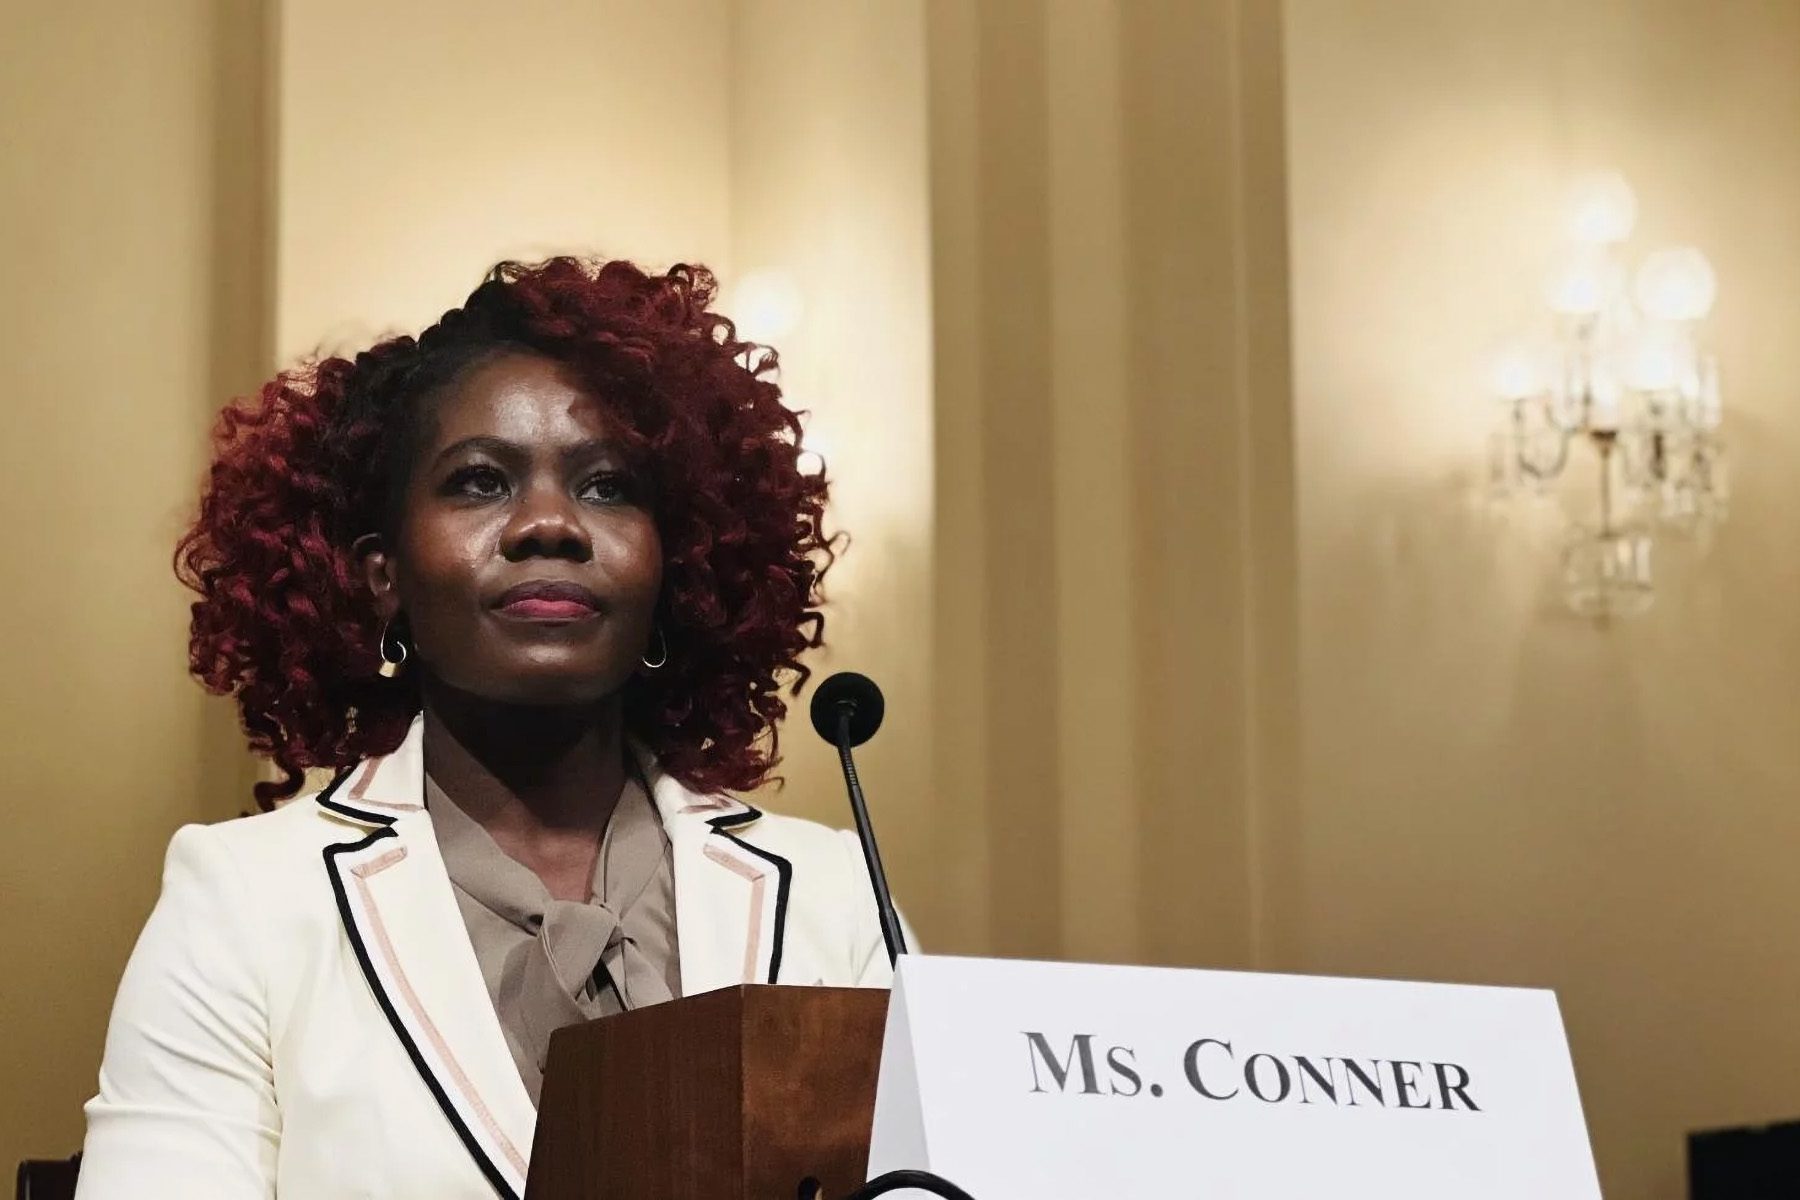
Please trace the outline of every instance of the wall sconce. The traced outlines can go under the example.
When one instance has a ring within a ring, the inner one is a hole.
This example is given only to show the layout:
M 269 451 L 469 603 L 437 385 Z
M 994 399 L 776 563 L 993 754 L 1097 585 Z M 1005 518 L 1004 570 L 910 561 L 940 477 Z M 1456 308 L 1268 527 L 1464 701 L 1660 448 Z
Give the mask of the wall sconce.
M 1630 272 L 1622 247 L 1636 221 L 1637 198 L 1623 176 L 1606 172 L 1580 180 L 1571 192 L 1566 224 L 1573 247 L 1548 287 L 1549 327 L 1497 361 L 1492 383 L 1501 412 L 1490 442 L 1490 481 L 1497 495 L 1546 494 L 1560 479 L 1593 468 L 1592 504 L 1573 511 L 1561 561 L 1565 598 L 1575 613 L 1596 618 L 1636 615 L 1653 602 L 1651 554 L 1657 532 L 1705 533 L 1726 515 L 1725 451 L 1720 435 L 1722 404 L 1717 361 L 1701 342 L 1699 325 L 1711 310 L 1718 290 L 1712 266 L 1698 248 L 1680 247 L 1652 251 Z

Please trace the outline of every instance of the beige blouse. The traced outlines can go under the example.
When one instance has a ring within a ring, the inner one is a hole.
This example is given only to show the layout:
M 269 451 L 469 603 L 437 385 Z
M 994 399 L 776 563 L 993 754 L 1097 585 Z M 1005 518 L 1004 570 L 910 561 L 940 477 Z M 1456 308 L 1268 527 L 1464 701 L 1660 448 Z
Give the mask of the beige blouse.
M 591 896 L 587 903 L 553 900 L 537 875 L 507 854 L 427 776 L 426 799 L 437 841 L 489 994 L 518 1070 L 534 1103 L 538 1100 L 551 1033 L 563 1026 L 672 999 L 680 994 L 672 855 L 667 835 L 644 787 L 629 779 L 605 830 L 596 863 Z

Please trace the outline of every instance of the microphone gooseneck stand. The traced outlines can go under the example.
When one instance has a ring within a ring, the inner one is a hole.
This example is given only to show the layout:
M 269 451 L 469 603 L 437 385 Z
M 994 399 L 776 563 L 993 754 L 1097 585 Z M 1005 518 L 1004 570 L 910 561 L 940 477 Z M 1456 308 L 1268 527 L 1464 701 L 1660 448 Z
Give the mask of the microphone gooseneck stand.
M 852 752 L 853 747 L 864 744 L 880 729 L 886 707 L 881 691 L 871 679 L 853 672 L 842 672 L 829 677 L 815 692 L 809 711 L 816 733 L 837 748 L 856 828 L 870 878 L 891 966 L 898 958 L 907 948 L 885 875 Z
M 892 964 L 907 950 L 904 934 L 894 906 L 851 750 L 874 736 L 883 720 L 885 705 L 881 691 L 871 679 L 853 672 L 842 672 L 829 677 L 814 694 L 809 711 L 816 732 L 837 748 L 857 831 L 873 889 L 885 944 Z M 933 1173 L 916 1170 L 897 1170 L 869 1181 L 844 1200 L 868 1200 L 902 1189 L 921 1191 L 949 1200 L 974 1200 L 969 1193 Z M 824 1200 L 816 1190 L 802 1200 Z

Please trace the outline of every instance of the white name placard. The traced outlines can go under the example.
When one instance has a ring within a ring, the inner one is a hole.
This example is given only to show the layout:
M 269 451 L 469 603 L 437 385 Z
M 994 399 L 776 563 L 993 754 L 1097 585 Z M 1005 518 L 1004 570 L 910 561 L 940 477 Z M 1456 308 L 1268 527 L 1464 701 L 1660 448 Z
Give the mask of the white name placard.
M 902 958 L 888 1016 L 873 1130 L 870 1177 L 900 1168 L 930 1169 L 982 1200 L 1086 1200 L 1114 1196 L 1225 1200 L 1599 1200 L 1599 1189 L 1560 1012 L 1548 991 L 1188 970 L 909 956 Z

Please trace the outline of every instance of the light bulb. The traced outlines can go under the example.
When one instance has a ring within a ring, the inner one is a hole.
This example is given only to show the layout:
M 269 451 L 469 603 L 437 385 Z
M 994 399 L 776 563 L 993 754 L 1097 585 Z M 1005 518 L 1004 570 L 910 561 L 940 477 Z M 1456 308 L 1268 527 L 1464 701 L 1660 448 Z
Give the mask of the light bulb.
M 1565 219 L 1566 232 L 1577 242 L 1587 245 L 1603 245 L 1622 242 L 1629 237 L 1635 224 L 1637 201 L 1634 191 L 1623 175 L 1615 171 L 1598 171 L 1579 176 L 1569 188 Z
M 1589 379 L 1589 392 L 1588 427 L 1596 431 L 1609 432 L 1619 429 L 1621 411 L 1622 391 L 1619 381 L 1609 368 L 1599 367 L 1592 372 Z
M 1701 374 L 1699 409 L 1701 424 L 1708 429 L 1717 429 L 1722 422 L 1722 400 L 1716 359 L 1708 358 L 1705 362 Z
M 1553 310 L 1564 315 L 1587 316 L 1599 313 L 1605 306 L 1608 298 L 1611 271 L 1605 253 L 1584 249 L 1573 256 L 1553 278 L 1549 286 L 1547 298 Z
M 1693 247 L 1676 247 L 1657 251 L 1647 256 L 1637 273 L 1635 289 L 1637 300 L 1646 313 L 1663 320 L 1674 321 L 1694 321 L 1704 318 L 1712 309 L 1717 293 L 1716 276 L 1704 253 Z
M 1687 346 L 1677 332 L 1666 327 L 1652 325 L 1639 330 L 1628 342 L 1625 349 L 1623 367 L 1625 382 L 1633 389 L 1646 392 L 1666 392 L 1675 390 L 1682 379 L 1689 356 Z

